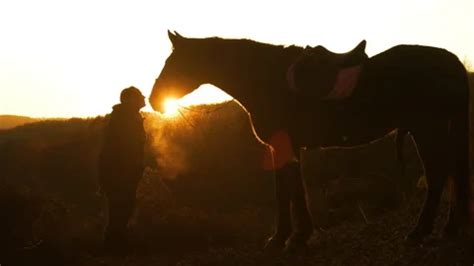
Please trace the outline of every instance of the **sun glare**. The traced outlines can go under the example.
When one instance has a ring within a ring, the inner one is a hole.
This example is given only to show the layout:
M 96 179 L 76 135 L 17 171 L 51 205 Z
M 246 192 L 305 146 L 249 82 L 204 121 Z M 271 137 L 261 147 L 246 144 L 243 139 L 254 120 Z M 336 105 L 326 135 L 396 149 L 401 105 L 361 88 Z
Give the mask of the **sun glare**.
M 167 98 L 164 103 L 165 109 L 164 115 L 168 117 L 172 117 L 178 114 L 179 108 L 180 107 L 177 99 L 173 98 Z

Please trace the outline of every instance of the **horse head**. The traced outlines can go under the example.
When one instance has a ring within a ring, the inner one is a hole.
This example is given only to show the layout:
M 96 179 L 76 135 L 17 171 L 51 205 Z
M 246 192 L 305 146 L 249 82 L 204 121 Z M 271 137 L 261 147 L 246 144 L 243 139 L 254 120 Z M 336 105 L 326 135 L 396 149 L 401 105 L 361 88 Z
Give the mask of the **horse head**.
M 207 56 L 204 56 L 202 49 L 195 39 L 186 38 L 175 32 L 168 31 L 169 38 L 173 46 L 173 50 L 171 54 L 167 59 L 165 64 L 159 76 L 155 82 L 149 99 L 152 107 L 155 111 L 164 112 L 164 103 L 167 98 L 180 98 L 194 90 L 204 83 L 206 75 L 203 66 Z

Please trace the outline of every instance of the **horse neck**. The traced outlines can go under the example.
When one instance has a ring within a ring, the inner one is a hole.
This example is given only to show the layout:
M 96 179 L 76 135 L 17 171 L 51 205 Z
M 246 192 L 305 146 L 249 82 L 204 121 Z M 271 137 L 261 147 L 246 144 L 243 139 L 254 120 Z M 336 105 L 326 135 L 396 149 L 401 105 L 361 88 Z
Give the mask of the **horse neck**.
M 301 53 L 302 49 L 294 47 L 290 48 L 285 48 L 272 46 L 262 47 L 256 51 L 247 52 L 243 51 L 237 56 L 235 51 L 222 51 L 220 59 L 210 83 L 225 91 L 242 104 L 251 114 L 270 106 L 278 96 L 284 97 L 285 91 L 287 87 L 286 82 L 286 73 L 288 68 L 293 62 L 297 56 Z

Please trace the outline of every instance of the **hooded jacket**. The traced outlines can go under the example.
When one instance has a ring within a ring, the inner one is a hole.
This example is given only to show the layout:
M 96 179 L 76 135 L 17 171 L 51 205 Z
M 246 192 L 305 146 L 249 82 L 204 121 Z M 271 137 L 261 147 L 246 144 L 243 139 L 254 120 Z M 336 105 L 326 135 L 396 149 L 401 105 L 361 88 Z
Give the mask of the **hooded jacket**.
M 102 149 L 100 154 L 99 163 L 99 178 L 102 187 L 112 184 L 122 184 L 132 182 L 138 182 L 142 176 L 144 165 L 144 155 L 145 133 L 143 123 L 143 119 L 139 112 L 133 110 L 122 104 L 118 104 L 114 106 L 105 130 Z

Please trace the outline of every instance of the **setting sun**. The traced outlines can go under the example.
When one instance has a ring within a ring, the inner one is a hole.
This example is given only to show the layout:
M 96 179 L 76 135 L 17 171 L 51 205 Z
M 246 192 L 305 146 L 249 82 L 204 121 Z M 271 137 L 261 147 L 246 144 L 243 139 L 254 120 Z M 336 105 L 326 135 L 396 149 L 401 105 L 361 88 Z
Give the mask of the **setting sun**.
M 174 116 L 179 113 L 178 112 L 180 107 L 178 102 L 179 101 L 173 98 L 170 98 L 166 99 L 164 104 L 165 108 L 164 116 L 170 117 Z

